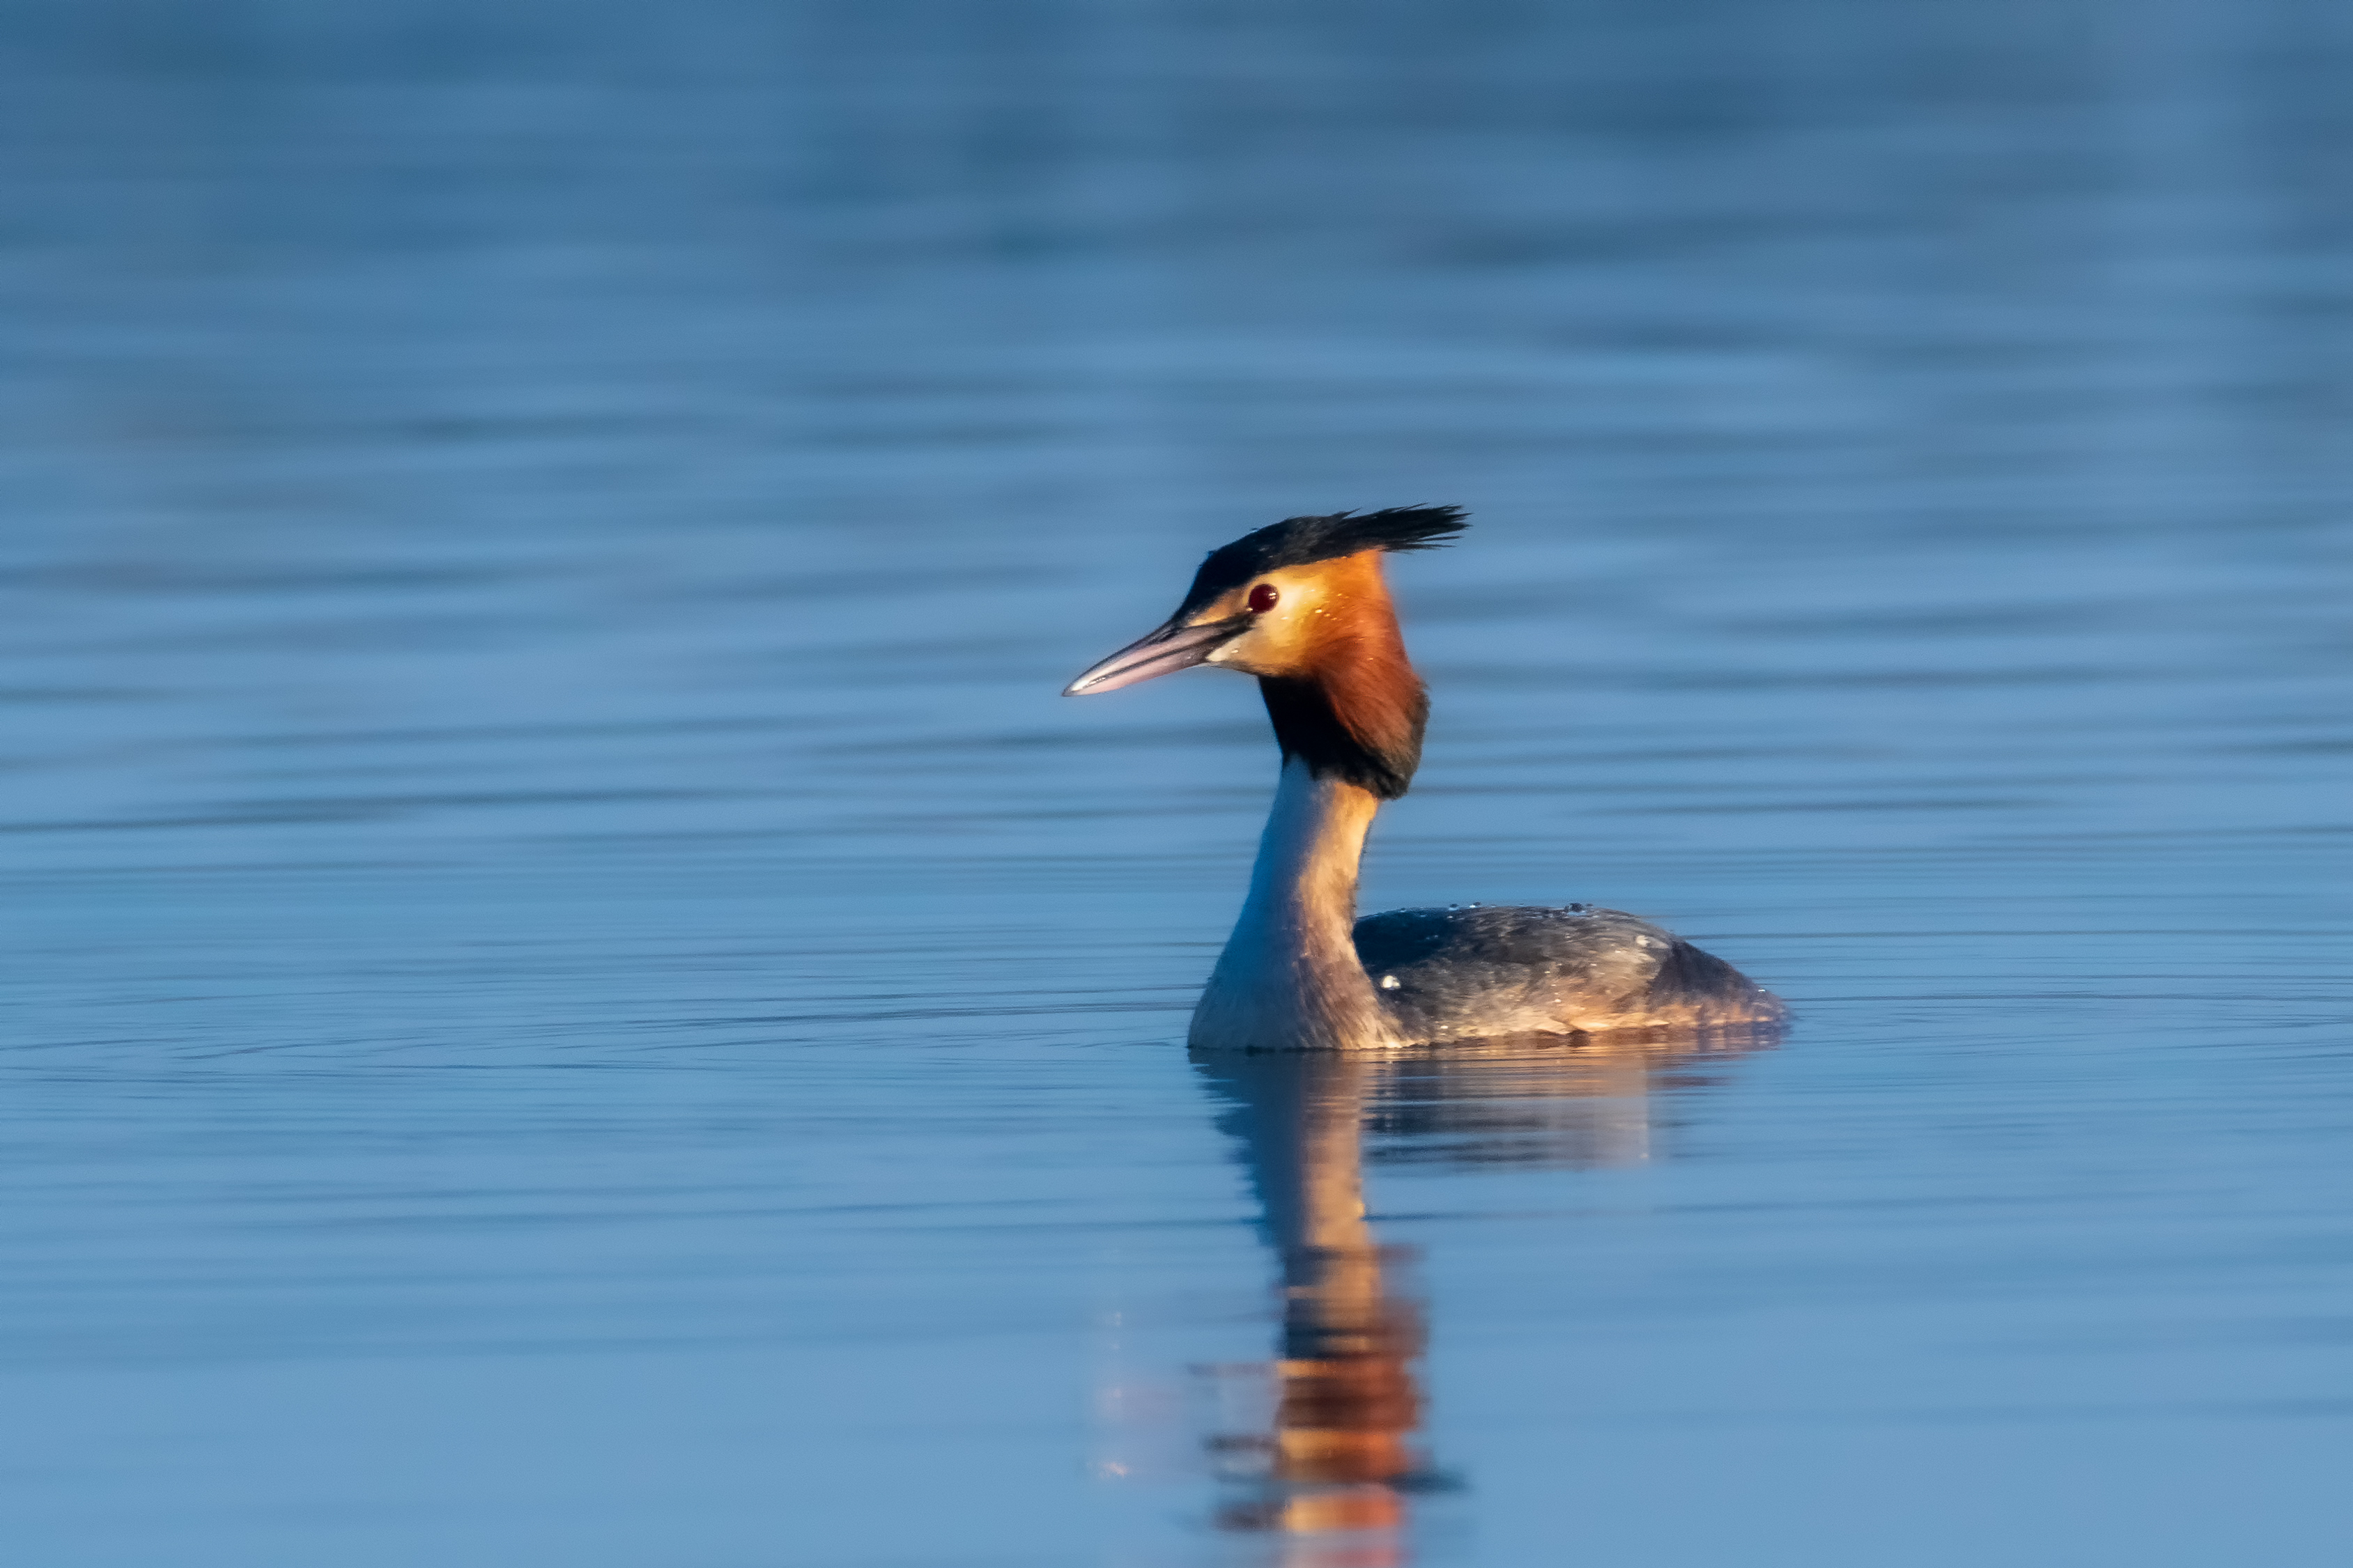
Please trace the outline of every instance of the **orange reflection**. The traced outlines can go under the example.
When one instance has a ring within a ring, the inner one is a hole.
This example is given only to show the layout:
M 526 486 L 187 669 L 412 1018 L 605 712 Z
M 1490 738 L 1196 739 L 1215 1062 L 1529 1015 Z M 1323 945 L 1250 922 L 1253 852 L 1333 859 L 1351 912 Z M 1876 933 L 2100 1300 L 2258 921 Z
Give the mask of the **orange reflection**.
M 1230 1107 L 1221 1123 L 1239 1137 L 1270 1240 L 1282 1265 L 1280 1357 L 1254 1367 L 1215 1370 L 1264 1377 L 1271 1396 L 1262 1426 L 1209 1439 L 1225 1478 L 1240 1490 L 1216 1515 L 1219 1529 L 1271 1539 L 1280 1568 L 1396 1568 L 1410 1561 L 1409 1499 L 1447 1485 L 1415 1441 L 1424 1410 L 1415 1370 L 1428 1336 L 1420 1299 L 1409 1285 L 1411 1251 L 1382 1246 L 1367 1220 L 1364 1192 L 1366 1128 L 1382 1140 L 1384 1161 L 1586 1167 L 1638 1163 L 1655 1156 L 1655 1089 L 1703 1083 L 1704 1064 L 1771 1043 L 1769 1035 L 1649 1031 L 1588 1040 L 1551 1037 L 1451 1045 L 1384 1053 L 1194 1053 L 1194 1064 Z

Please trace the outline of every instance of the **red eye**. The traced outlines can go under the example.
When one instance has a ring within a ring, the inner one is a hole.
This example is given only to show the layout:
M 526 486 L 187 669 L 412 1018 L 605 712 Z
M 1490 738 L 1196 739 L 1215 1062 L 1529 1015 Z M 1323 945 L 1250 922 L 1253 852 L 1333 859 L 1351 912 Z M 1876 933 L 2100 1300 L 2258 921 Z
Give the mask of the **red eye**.
M 1247 601 L 1247 607 L 1253 613 L 1262 614 L 1273 608 L 1279 601 L 1280 594 L 1272 584 L 1261 583 L 1251 587 Z

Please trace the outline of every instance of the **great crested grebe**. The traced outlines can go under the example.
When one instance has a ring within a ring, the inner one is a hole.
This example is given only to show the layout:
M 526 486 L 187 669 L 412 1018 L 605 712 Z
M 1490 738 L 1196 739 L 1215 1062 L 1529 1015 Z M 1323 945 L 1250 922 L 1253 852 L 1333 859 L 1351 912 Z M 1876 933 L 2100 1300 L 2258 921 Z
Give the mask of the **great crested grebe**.
M 1356 920 L 1355 903 L 1365 837 L 1380 803 L 1404 795 L 1418 764 L 1429 706 L 1423 685 L 1407 658 L 1380 563 L 1384 552 L 1433 549 L 1466 527 L 1460 509 L 1442 506 L 1293 518 L 1259 530 L 1209 553 L 1182 604 L 1163 626 L 1080 675 L 1064 695 L 1105 692 L 1199 664 L 1256 675 L 1284 760 L 1241 914 L 1191 1018 L 1189 1044 L 1212 1050 L 1383 1047 L 1522 1034 L 1573 1034 L 1651 1026 L 1701 1027 L 1775 1023 L 1787 1015 L 1782 1004 L 1722 961 L 1630 914 L 1582 905 L 1398 910 Z

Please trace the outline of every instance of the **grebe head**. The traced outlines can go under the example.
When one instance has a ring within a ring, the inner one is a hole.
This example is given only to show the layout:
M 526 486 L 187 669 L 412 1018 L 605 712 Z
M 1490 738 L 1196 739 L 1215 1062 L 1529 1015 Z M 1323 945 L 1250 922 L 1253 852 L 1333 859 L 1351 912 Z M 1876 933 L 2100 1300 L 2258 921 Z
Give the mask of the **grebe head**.
M 1418 764 L 1428 701 L 1407 658 L 1379 563 L 1384 552 L 1435 548 L 1467 526 L 1459 508 L 1440 506 L 1288 519 L 1222 547 L 1208 556 L 1185 600 L 1165 624 L 1084 672 L 1065 689 L 1073 696 L 1113 690 L 1196 665 L 1210 665 L 1256 675 L 1285 758 L 1302 760 L 1314 778 L 1337 778 L 1387 800 L 1403 795 Z
M 1184 601 L 1164 625 L 1086 670 L 1064 690 L 1071 697 L 1110 691 L 1204 663 L 1271 679 L 1307 679 L 1346 657 L 1366 634 L 1385 627 L 1394 638 L 1394 619 L 1377 560 L 1383 552 L 1434 549 L 1468 526 L 1459 507 L 1388 509 L 1371 513 L 1296 517 L 1262 528 L 1209 553 Z

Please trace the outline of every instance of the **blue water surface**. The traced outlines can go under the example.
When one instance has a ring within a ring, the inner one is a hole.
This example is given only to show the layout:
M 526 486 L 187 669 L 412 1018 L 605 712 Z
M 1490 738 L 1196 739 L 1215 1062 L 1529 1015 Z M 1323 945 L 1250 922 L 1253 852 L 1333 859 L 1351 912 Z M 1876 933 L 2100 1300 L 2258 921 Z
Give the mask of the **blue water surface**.
M 0 1540 L 25 1568 L 799 1568 L 1471 1564 L 2318 1567 L 2353 1560 L 2343 1480 L 2353 1424 L 2353 21 L 2299 0 L 1322 4 L 154 4 L 15 0 L 0 26 Z M 1470 536 L 1392 573 L 1436 709 L 1422 778 L 1376 831 L 1366 903 L 1598 900 L 1670 922 L 1788 996 L 1798 1021 L 1778 1041 L 1538 1047 L 1320 1070 L 1189 1060 L 1183 1019 L 1236 907 L 1275 760 L 1250 688 L 1206 672 L 1082 703 L 1060 685 L 1168 612 L 1203 550 L 1286 513 L 1420 502 L 1471 507 Z M 1409 1484 L 1321 1492 L 1269 1482 L 1274 1391 L 1350 1311 L 1411 1407 Z

